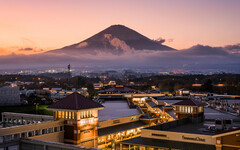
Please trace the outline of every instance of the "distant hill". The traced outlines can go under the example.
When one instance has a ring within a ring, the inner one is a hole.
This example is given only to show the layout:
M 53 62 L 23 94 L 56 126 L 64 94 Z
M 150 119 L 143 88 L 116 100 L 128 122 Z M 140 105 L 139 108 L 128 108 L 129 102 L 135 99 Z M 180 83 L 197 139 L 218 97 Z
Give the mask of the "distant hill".
M 126 52 L 130 52 L 134 50 L 143 50 L 164 51 L 171 51 L 176 50 L 172 48 L 164 45 L 157 41 L 152 40 L 129 28 L 122 25 L 112 25 L 106 29 L 81 42 L 68 46 L 64 47 L 60 49 L 52 50 L 51 50 L 46 53 L 56 53 L 77 54 L 81 54 L 86 53 L 90 54 L 105 53 L 111 53 L 115 55 L 120 55 Z
M 198 44 L 198 45 L 193 46 L 187 49 L 185 49 L 177 52 L 184 54 L 184 55 L 197 56 L 224 56 L 229 55 L 229 53 L 226 48 L 220 47 L 216 47 L 206 46 Z

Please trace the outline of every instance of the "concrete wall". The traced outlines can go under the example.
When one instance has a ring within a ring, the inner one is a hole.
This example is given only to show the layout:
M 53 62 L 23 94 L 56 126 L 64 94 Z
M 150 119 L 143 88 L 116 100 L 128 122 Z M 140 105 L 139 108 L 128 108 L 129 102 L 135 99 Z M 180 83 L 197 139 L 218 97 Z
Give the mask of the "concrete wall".
M 39 140 L 30 140 L 26 139 L 28 140 L 21 140 L 20 143 L 20 150 L 99 150 L 95 148 L 93 148 L 87 147 L 74 145 L 70 144 L 59 143 L 43 141 Z
M 25 125 L 15 126 L 5 128 L 1 128 L 0 131 L 0 145 L 3 144 L 11 143 L 21 139 L 27 139 L 25 138 L 34 139 L 44 140 L 52 142 L 63 142 L 64 138 L 64 130 L 63 125 L 64 127 L 63 121 L 59 120 L 60 121 L 52 121 L 34 124 Z
M 64 141 L 64 131 L 60 131 L 62 132 L 57 132 L 41 135 L 36 136 L 32 137 L 29 137 L 29 139 L 41 140 L 45 141 L 54 142 L 58 142 L 63 143 Z

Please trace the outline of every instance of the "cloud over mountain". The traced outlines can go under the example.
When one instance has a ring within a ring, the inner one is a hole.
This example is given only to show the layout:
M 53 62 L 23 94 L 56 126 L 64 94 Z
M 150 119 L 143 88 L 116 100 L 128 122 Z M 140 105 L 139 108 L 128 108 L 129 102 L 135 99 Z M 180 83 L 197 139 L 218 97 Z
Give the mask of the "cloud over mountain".
M 227 49 L 230 53 L 235 53 L 240 54 L 240 43 L 233 45 L 227 45 L 223 48 Z
M 65 66 L 66 64 L 85 65 L 97 65 L 108 66 L 112 65 L 117 66 L 147 66 L 166 67 L 167 69 L 172 68 L 179 68 L 183 69 L 190 68 L 200 68 L 209 69 L 212 67 L 218 67 L 222 69 L 230 69 L 231 67 L 240 65 L 240 57 L 239 52 L 240 48 L 240 44 L 232 45 L 228 45 L 224 47 L 213 47 L 205 45 L 196 45 L 187 49 L 177 50 L 161 44 L 168 40 L 161 38 L 157 40 L 151 40 L 133 30 L 121 25 L 114 25 L 81 42 L 55 50 L 53 50 L 43 53 L 39 53 L 43 50 L 32 47 L 28 47 L 18 48 L 19 51 L 29 52 L 30 55 L 15 54 L 0 56 L 0 68 L 8 67 L 10 65 L 14 67 L 25 66 Z M 231 69 L 235 71 L 238 69 L 240 73 L 240 68 Z M 34 54 L 30 53 L 32 52 L 37 52 Z
M 187 49 L 182 50 L 179 52 L 185 54 L 183 55 L 199 56 L 224 56 L 230 54 L 222 47 L 215 47 L 200 45 L 201 44 L 197 45 L 191 47 Z

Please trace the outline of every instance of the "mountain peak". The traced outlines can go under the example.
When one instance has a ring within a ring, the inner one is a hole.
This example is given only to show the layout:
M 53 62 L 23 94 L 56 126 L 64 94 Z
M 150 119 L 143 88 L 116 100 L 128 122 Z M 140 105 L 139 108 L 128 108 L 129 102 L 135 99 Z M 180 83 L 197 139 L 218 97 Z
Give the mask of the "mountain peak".
M 120 55 L 126 52 L 126 51 L 139 50 L 152 50 L 165 51 L 174 50 L 173 48 L 163 45 L 162 44 L 152 40 L 141 34 L 123 25 L 118 24 L 116 25 L 112 25 L 109 27 L 96 34 L 89 38 L 81 42 L 68 46 L 64 47 L 61 49 L 50 51 L 51 52 L 55 52 L 68 53 L 71 51 L 75 53 L 79 52 L 82 53 L 88 53 L 95 54 L 99 52 L 103 53 L 101 52 L 111 53 L 115 55 Z
M 125 26 L 120 24 L 115 24 L 117 25 L 112 25 L 108 28 L 129 28 Z

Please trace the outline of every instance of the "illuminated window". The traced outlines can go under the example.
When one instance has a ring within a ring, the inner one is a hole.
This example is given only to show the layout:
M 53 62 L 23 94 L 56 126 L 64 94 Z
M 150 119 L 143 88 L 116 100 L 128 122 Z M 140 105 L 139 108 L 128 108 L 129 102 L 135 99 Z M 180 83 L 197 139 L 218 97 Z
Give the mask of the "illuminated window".
M 61 111 L 61 115 L 62 113 L 61 118 L 64 118 L 64 111 Z
M 59 118 L 63 117 L 61 115 L 61 111 L 57 111 L 58 117 Z
M 198 107 L 198 112 L 203 112 L 203 107 Z
M 68 119 L 68 112 L 65 112 L 65 118 Z
M 71 113 L 73 112 L 68 112 L 69 114 L 69 119 L 71 119 Z

